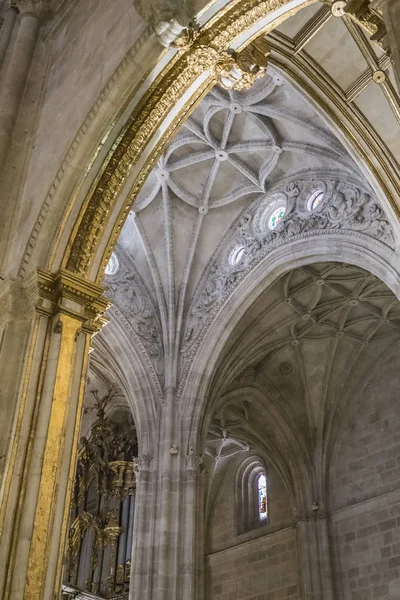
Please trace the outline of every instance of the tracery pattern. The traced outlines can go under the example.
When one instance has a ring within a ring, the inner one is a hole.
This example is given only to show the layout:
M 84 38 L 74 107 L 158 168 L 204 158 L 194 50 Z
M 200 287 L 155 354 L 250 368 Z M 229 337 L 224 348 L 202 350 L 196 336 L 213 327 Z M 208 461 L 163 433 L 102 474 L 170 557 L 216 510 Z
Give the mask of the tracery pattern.
M 244 93 L 214 88 L 204 100 L 194 116 L 190 117 L 162 157 L 135 204 L 134 211 L 138 213 L 155 199 L 163 187 L 186 203 L 194 207 L 202 214 L 206 214 L 209 210 L 229 204 L 247 195 L 266 192 L 270 184 L 270 178 L 286 154 L 325 158 L 339 168 L 355 172 L 351 161 L 335 138 L 323 128 L 310 119 L 301 119 L 290 108 L 277 106 L 273 95 L 285 83 L 280 74 L 274 73 L 266 76 L 259 85 Z M 305 136 L 301 139 L 291 139 L 287 134 L 284 138 L 275 123 L 283 126 L 294 125 L 303 127 Z M 199 193 L 198 178 L 192 168 L 196 165 L 202 169 L 200 176 L 206 180 Z M 250 123 L 252 136 L 243 137 L 244 124 Z M 314 138 L 314 142 L 308 141 L 306 133 Z M 221 186 L 221 182 L 228 183 L 227 188 Z M 188 167 L 192 176 L 186 176 Z

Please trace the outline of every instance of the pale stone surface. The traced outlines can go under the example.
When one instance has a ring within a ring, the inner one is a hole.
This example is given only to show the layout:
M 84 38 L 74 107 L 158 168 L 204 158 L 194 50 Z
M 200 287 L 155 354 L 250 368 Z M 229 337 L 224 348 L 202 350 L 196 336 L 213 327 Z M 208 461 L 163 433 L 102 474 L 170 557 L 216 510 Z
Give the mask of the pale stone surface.
M 388 356 L 372 374 L 351 410 L 338 445 L 331 474 L 331 503 L 335 528 L 336 550 L 340 587 L 345 598 L 358 599 L 391 599 L 390 591 L 400 587 L 400 547 L 398 543 L 400 527 L 400 475 L 399 471 L 400 457 L 400 437 L 398 422 L 399 357 L 397 353 Z
M 301 594 L 298 576 L 298 565 L 296 531 L 286 529 L 269 536 L 249 542 L 242 547 L 241 546 L 212 555 L 208 557 L 208 588 L 207 597 L 211 600 L 229 600 L 235 597 L 241 600 L 265 600 L 272 598 L 279 600 L 300 600 Z
M 127 220 L 115 250 L 118 264 L 103 280 L 115 304 L 108 314 L 111 323 L 94 338 L 87 386 L 105 390 L 115 382 L 133 415 L 139 436 L 138 482 L 131 578 L 131 598 L 143 600 L 367 600 L 396 598 L 400 571 L 398 536 L 399 475 L 397 410 L 400 276 L 398 201 L 399 170 L 398 99 L 389 57 L 350 21 L 324 17 L 324 4 L 306 8 L 269 37 L 274 52 L 267 76 L 242 94 L 214 88 L 175 135 L 149 176 Z M 0 105 L 4 102 L 8 140 L 0 190 L 1 205 L 0 468 L 5 470 L 0 496 L 7 510 L 0 550 L 0 566 L 17 556 L 16 568 L 0 569 L 0 594 L 8 600 L 23 600 L 31 541 L 36 537 L 36 501 L 54 396 L 62 332 L 56 319 L 44 310 L 34 315 L 35 296 L 26 277 L 56 252 L 54 265 L 61 266 L 70 235 L 87 194 L 143 92 L 135 88 L 149 73 L 148 85 L 176 52 L 164 50 L 128 0 L 51 2 L 53 19 L 37 21 L 28 45 L 18 43 L 32 14 L 3 22 L 1 33 Z M 80 382 L 85 370 L 80 321 L 74 334 L 74 354 L 59 383 L 68 397 L 68 415 L 58 438 L 67 444 L 58 464 L 60 479 L 52 506 L 44 513 L 49 554 L 45 581 L 37 600 L 54 598 L 58 556 Z M 265 527 L 249 527 L 238 535 L 236 472 L 244 457 L 254 454 L 267 468 L 270 486 L 270 524 Z M 371 76 L 381 66 L 389 80 L 377 85 Z M 63 223 L 65 227 L 58 249 L 53 243 Z M 117 209 L 109 215 L 109 230 L 118 220 Z M 90 428 L 90 416 L 85 413 L 81 433 Z M 54 472 L 41 490 L 55 485 Z M 92 262 L 99 264 L 105 240 Z M 7 3 L 0 2 L 2 18 Z

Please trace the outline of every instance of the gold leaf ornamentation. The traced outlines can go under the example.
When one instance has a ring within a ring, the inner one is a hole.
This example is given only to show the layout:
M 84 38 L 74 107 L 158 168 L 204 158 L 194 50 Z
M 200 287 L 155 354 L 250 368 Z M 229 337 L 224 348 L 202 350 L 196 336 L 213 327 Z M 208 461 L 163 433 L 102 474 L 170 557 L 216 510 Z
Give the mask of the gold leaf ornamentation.
M 178 124 L 186 115 L 189 109 L 201 95 L 229 65 L 235 65 L 235 58 L 229 51 L 230 43 L 271 12 L 276 10 L 287 4 L 289 0 L 235 0 L 222 10 L 191 39 L 185 40 L 182 48 L 164 71 L 154 82 L 138 107 L 131 116 L 130 123 L 117 146 L 108 157 L 106 167 L 92 193 L 86 200 L 84 210 L 74 229 L 70 243 L 70 251 L 64 262 L 64 267 L 76 274 L 87 275 L 106 225 L 129 173 L 150 141 L 155 135 L 168 114 L 201 73 L 209 70 L 209 76 L 201 88 L 196 90 L 192 98 L 177 117 L 153 152 L 150 158 L 140 171 L 133 190 L 120 214 L 111 236 L 109 246 L 103 258 L 103 268 L 110 255 L 127 213 L 140 190 L 162 146 L 170 137 Z M 252 74 L 248 72 L 242 81 L 243 85 L 251 85 L 254 69 Z M 103 277 L 101 268 L 99 278 Z M 242 49 L 237 56 L 241 55 Z

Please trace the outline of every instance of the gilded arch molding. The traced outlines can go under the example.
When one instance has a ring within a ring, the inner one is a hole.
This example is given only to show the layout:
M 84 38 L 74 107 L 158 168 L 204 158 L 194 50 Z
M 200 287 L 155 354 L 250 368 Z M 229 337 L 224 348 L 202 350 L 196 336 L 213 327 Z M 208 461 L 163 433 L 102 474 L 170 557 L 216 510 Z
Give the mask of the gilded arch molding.
M 107 263 L 130 208 L 160 153 L 177 128 L 215 82 L 219 61 L 226 57 L 228 48 L 241 49 L 256 38 L 270 31 L 293 14 L 316 0 L 236 0 L 229 3 L 223 1 L 223 7 L 218 10 L 220 3 L 212 2 L 201 14 L 204 22 L 194 43 L 177 51 L 160 74 L 139 102 L 99 171 L 96 179 L 86 197 L 74 198 L 73 203 L 82 205 L 75 223 L 67 218 L 62 225 L 65 234 L 60 234 L 46 267 L 51 270 L 57 269 L 61 258 L 63 267 L 79 275 L 100 283 Z M 322 74 L 314 70 L 316 65 L 306 64 L 300 56 L 293 56 L 273 34 L 269 42 L 274 52 L 271 62 L 288 73 L 335 126 L 355 154 L 365 165 L 392 210 L 393 218 L 399 213 L 394 198 L 400 194 L 400 181 L 396 174 L 390 157 L 372 131 L 362 123 L 352 109 L 344 103 L 326 83 Z M 172 117 L 170 109 L 178 107 Z M 65 250 L 65 241 L 70 236 Z
M 229 57 L 228 49 L 236 39 L 236 49 L 246 45 L 258 36 L 271 30 L 279 23 L 316 0 L 236 0 L 221 10 L 205 24 L 193 43 L 179 51 L 153 84 L 132 115 L 121 139 L 108 158 L 106 167 L 85 201 L 73 231 L 64 258 L 63 267 L 82 276 L 88 276 L 103 233 L 116 206 L 118 197 L 128 176 L 146 150 L 149 154 L 138 173 L 125 205 L 121 207 L 110 237 L 110 243 L 105 251 L 97 277 L 97 282 L 102 279 L 103 271 L 130 207 L 163 147 L 180 123 L 215 82 L 218 65 Z M 167 122 L 171 108 L 181 102 L 180 110 L 160 136 L 159 130 Z M 149 153 L 148 146 L 158 135 L 158 139 Z

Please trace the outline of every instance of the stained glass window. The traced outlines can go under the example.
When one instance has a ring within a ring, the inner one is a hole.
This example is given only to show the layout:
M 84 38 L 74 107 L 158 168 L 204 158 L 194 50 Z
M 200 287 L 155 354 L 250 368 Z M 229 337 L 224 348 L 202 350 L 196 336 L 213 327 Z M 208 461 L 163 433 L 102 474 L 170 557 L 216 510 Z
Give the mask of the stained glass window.
M 258 478 L 257 482 L 258 492 L 258 510 L 259 520 L 263 520 L 267 519 L 268 514 L 267 499 L 267 479 L 265 474 L 261 474 Z
M 284 217 L 286 210 L 285 212 L 285 207 L 281 206 L 272 212 L 271 216 L 270 216 L 268 225 L 270 229 L 275 229 L 282 221 Z
M 105 274 L 108 275 L 114 275 L 118 272 L 119 268 L 119 261 L 115 253 L 113 252 L 105 269 Z

